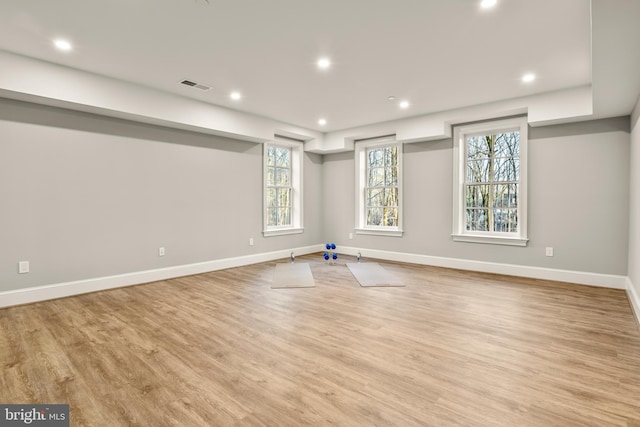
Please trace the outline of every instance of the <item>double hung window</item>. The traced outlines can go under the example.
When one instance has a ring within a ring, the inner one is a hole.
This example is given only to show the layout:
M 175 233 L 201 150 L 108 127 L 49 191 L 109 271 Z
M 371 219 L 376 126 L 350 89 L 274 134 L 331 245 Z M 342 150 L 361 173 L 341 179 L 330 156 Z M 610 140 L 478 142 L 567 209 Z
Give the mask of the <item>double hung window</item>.
M 526 224 L 526 175 L 527 123 L 525 118 L 518 118 L 457 127 L 454 131 L 454 216 L 453 239 L 459 241 L 481 242 L 525 246 L 527 241 Z
M 302 232 L 302 143 L 290 141 L 275 141 L 264 146 L 264 236 Z
M 386 137 L 370 140 L 356 142 L 356 186 L 357 196 L 356 219 L 356 233 L 366 234 L 402 235 L 402 145 L 393 138 Z

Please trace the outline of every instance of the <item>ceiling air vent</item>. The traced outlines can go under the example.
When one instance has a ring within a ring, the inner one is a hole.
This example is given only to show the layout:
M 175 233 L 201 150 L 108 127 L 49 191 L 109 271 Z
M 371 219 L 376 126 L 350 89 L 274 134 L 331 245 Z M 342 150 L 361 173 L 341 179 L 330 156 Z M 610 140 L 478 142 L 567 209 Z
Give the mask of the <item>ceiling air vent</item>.
M 181 84 L 192 87 L 194 87 L 201 90 L 207 91 L 211 89 L 212 89 L 212 87 L 207 85 L 195 82 L 191 80 L 186 80 L 181 81 Z

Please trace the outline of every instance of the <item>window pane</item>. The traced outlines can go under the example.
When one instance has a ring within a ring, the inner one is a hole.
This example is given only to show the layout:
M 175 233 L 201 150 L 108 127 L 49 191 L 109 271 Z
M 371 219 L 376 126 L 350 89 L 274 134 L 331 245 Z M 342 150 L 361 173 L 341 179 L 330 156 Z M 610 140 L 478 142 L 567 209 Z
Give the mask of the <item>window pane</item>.
M 494 231 L 499 232 L 517 232 L 518 221 L 516 209 L 494 209 L 493 213 Z
M 297 182 L 298 172 L 292 165 L 294 160 L 297 162 L 302 159 L 297 156 L 294 158 L 293 153 L 302 152 L 301 148 L 283 147 L 273 146 L 267 145 L 265 149 L 265 163 L 266 167 L 264 181 L 265 207 L 264 205 L 265 225 L 266 228 L 282 227 L 291 227 L 297 222 L 293 217 L 294 213 L 298 214 L 298 199 L 301 189 L 293 187 L 294 182 Z
M 472 185 L 470 186 L 466 186 L 466 207 L 471 208 L 479 208 L 477 207 L 485 208 L 489 208 L 489 200 L 490 194 L 489 194 L 491 186 L 489 185 Z
M 290 185 L 290 171 L 289 169 L 279 168 L 275 168 L 275 185 L 280 186 L 286 186 Z
M 282 207 L 290 207 L 291 205 L 290 197 L 291 191 L 289 188 L 278 188 L 277 191 L 277 206 Z
M 402 154 L 400 146 L 396 146 L 366 149 L 366 187 L 364 195 L 364 205 L 366 221 L 365 226 L 382 227 L 397 227 L 399 215 L 398 210 L 399 200 L 399 176 L 401 172 L 399 168 L 399 158 Z
M 384 205 L 386 206 L 393 207 L 397 207 L 398 205 L 398 189 L 396 188 L 385 188 L 384 193 Z
M 375 149 L 373 150 L 369 150 L 368 153 L 368 166 L 371 167 L 382 167 L 383 165 L 383 153 L 384 149 Z
M 500 184 L 494 186 L 493 207 L 500 208 L 517 208 L 518 204 L 518 184 Z
M 385 170 L 385 186 L 397 186 L 398 184 L 398 167 L 392 167 L 386 167 Z
M 268 188 L 267 191 L 267 207 L 273 207 L 277 206 L 276 199 L 276 189 L 274 188 Z
M 495 153 L 495 157 L 519 157 L 519 152 L 520 132 L 509 132 L 507 133 L 501 133 L 495 135 L 495 144 L 494 149 Z
M 267 211 L 267 225 L 270 226 L 276 226 L 277 224 L 277 208 L 268 208 Z
M 472 183 L 489 182 L 489 172 L 490 160 L 486 159 L 481 160 L 472 160 L 467 162 L 467 173 L 466 182 Z
M 287 167 L 289 167 L 290 161 L 290 154 L 291 150 L 290 149 L 282 148 L 276 148 L 276 166 Z
M 491 136 L 475 136 L 466 138 L 467 146 L 467 159 L 475 159 L 488 158 L 490 155 L 489 147 L 489 143 L 491 140 Z
M 398 209 L 395 207 L 390 207 L 388 208 L 384 208 L 384 212 L 383 225 L 388 226 L 397 226 L 398 224 Z
M 398 148 L 396 147 L 388 147 L 382 150 L 384 150 L 384 157 L 385 165 L 388 166 L 396 166 L 397 164 L 398 156 L 397 158 Z
M 276 225 L 290 225 L 291 221 L 290 217 L 291 209 L 286 207 L 280 207 L 282 208 L 277 208 L 278 216 L 278 224 Z
M 382 220 L 383 222 L 383 208 L 368 208 L 367 211 L 367 225 L 374 226 L 379 226 L 383 225 Z
M 268 186 L 272 186 L 275 185 L 275 168 L 273 167 L 267 167 L 267 184 Z
M 503 232 L 507 231 L 508 223 L 507 212 L 501 209 L 494 209 L 492 212 L 493 215 L 494 231 L 499 232 Z
M 370 168 L 368 171 L 368 187 L 375 187 L 384 185 L 384 168 Z
M 367 196 L 366 205 L 367 206 L 375 207 L 384 205 L 384 190 L 381 188 L 377 188 L 375 189 L 367 189 L 366 198 Z
M 268 147 L 267 150 L 267 165 L 270 166 L 274 166 L 275 164 L 275 151 L 276 151 L 275 147 Z
M 508 217 L 509 231 L 512 232 L 518 232 L 519 228 L 519 224 L 518 213 L 517 209 L 510 209 L 506 212 L 508 212 Z
M 466 229 L 469 231 L 488 231 L 488 209 L 466 209 Z
M 494 171 L 494 181 L 519 181 L 519 158 L 500 158 L 495 160 Z

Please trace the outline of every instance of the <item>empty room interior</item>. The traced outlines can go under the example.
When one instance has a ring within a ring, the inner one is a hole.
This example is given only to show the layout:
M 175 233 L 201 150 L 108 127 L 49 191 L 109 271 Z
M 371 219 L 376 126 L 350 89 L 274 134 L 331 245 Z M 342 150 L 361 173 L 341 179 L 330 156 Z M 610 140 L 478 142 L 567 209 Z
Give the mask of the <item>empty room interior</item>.
M 0 425 L 40 425 L 39 417 L 56 407 L 69 426 L 640 426 L 640 2 L 636 0 L 308 0 L 184 0 L 88 1 L 2 0 L 0 14 Z

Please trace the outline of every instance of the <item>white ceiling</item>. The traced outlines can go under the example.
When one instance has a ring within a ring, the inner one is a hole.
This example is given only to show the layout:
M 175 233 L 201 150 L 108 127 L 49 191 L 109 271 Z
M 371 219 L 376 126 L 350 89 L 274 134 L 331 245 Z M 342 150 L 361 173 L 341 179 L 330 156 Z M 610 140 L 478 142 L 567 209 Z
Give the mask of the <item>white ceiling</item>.
M 493 10 L 482 10 L 477 0 L 205 0 L 1 0 L 0 5 L 0 49 L 123 80 L 323 132 L 592 84 L 591 16 L 589 0 L 500 0 Z M 66 54 L 53 49 L 52 41 L 59 36 L 73 42 L 74 50 Z M 178 84 L 184 77 L 213 86 L 212 91 L 204 92 Z M 332 58 L 332 67 L 326 71 L 317 70 L 315 62 L 321 56 Z M 529 85 L 519 80 L 525 72 L 534 72 L 539 78 Z M 228 98 L 232 89 L 244 94 L 239 103 Z M 399 110 L 397 100 L 409 99 L 411 108 Z M 327 126 L 318 126 L 319 117 L 327 118 Z M 387 99 L 390 94 L 398 99 L 394 102 Z M 629 40 L 633 49 L 637 41 Z

